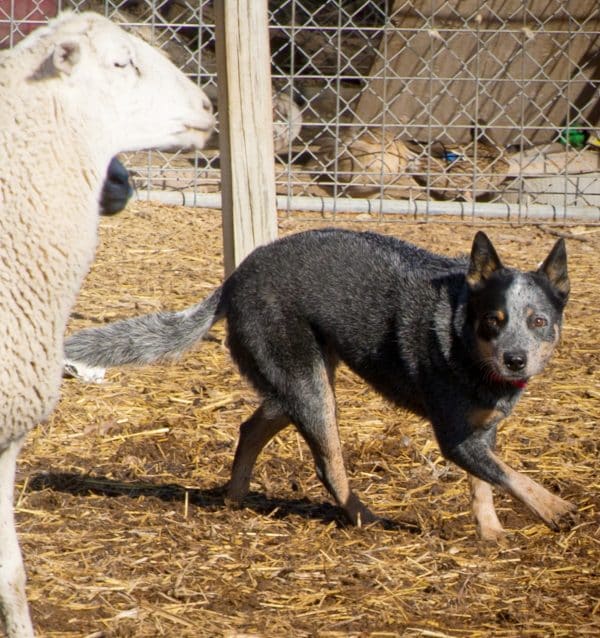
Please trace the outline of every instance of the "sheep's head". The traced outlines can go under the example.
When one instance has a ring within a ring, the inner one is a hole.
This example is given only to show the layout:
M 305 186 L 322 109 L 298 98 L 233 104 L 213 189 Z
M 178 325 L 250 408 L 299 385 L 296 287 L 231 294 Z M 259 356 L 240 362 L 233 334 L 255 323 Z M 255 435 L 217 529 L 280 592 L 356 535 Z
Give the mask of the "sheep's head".
M 46 41 L 48 57 L 32 79 L 49 81 L 60 80 L 62 86 L 57 86 L 57 91 L 68 91 L 70 104 L 78 109 L 79 115 L 93 120 L 96 131 L 110 149 L 111 156 L 118 152 L 155 148 L 165 149 L 187 147 L 202 148 L 213 129 L 214 119 L 210 102 L 202 90 L 193 83 L 160 52 L 140 39 L 95 13 L 65 14 L 49 23 L 38 38 Z

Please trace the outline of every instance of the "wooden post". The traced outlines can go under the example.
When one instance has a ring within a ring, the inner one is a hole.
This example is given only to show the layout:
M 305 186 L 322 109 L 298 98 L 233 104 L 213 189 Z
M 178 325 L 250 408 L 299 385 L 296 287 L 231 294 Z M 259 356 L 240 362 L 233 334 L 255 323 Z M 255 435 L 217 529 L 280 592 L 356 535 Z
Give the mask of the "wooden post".
M 271 66 L 267 0 L 215 0 L 219 133 L 225 275 L 230 274 L 245 256 L 257 246 L 277 238 L 277 221 L 273 140 Z

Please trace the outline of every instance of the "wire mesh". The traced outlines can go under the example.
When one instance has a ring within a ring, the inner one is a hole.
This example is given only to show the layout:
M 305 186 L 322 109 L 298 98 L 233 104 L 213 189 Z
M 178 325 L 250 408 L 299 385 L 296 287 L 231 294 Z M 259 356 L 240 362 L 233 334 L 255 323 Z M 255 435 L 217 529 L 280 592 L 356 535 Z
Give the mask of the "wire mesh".
M 600 7 L 596 0 L 581 0 L 577 3 L 555 0 L 464 2 L 381 0 L 273 0 L 268 2 L 272 63 L 274 139 L 278 201 L 284 209 L 316 208 L 322 211 L 401 211 L 424 217 L 446 210 L 466 217 L 477 214 L 506 214 L 511 220 L 529 218 L 544 210 L 560 221 L 575 213 L 597 222 L 600 218 L 600 73 Z M 95 10 L 118 21 L 161 49 L 187 74 L 201 85 L 216 105 L 215 23 L 212 0 L 0 0 L 0 48 L 12 45 L 60 9 Z M 139 192 L 184 193 L 203 206 L 217 204 L 220 178 L 217 136 L 202 153 L 135 153 L 123 157 Z M 322 203 L 312 207 L 312 197 Z

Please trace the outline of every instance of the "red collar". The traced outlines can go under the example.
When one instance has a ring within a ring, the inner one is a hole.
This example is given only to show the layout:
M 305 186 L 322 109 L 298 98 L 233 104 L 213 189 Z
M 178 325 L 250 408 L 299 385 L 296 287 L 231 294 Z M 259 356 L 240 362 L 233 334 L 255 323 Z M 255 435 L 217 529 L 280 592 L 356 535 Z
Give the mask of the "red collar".
M 520 389 L 524 389 L 527 385 L 529 379 L 518 379 L 516 380 L 508 379 L 494 373 L 492 373 L 490 379 L 496 383 L 501 383 L 511 385 L 516 388 Z

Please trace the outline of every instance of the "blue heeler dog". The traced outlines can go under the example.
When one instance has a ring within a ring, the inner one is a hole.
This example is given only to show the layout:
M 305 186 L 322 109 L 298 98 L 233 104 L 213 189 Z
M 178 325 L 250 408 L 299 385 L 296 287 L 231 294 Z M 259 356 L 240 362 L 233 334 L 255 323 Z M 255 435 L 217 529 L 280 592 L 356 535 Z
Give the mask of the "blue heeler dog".
M 537 271 L 523 272 L 503 265 L 488 237 L 481 231 L 474 236 L 470 258 L 453 258 L 437 255 L 400 240 L 374 233 L 329 229 L 298 233 L 255 250 L 224 283 L 198 304 L 185 310 L 137 317 L 73 334 L 66 342 L 66 360 L 75 367 L 150 363 L 179 355 L 200 340 L 219 319 L 227 318 L 230 354 L 263 399 L 259 409 L 240 427 L 240 436 L 227 489 L 228 499 L 240 503 L 247 493 L 255 460 L 268 441 L 289 424 L 295 425 L 312 450 L 319 477 L 351 522 L 359 525 L 379 520 L 349 487 L 336 422 L 333 375 L 340 359 L 387 399 L 430 420 L 443 455 L 469 473 L 474 514 L 481 537 L 494 540 L 504 533 L 493 504 L 492 485 L 506 490 L 555 531 L 572 525 L 574 506 L 505 464 L 494 452 L 498 422 L 510 414 L 529 379 L 543 370 L 559 340 L 562 315 L 569 293 L 565 242 L 559 239 Z

